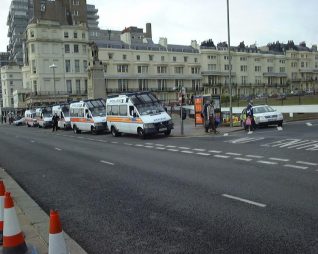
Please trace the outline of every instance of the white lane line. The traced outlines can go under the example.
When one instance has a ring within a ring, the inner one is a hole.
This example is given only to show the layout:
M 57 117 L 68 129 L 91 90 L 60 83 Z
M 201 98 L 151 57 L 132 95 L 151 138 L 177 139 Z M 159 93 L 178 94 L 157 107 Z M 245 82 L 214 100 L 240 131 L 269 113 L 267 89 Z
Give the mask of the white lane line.
M 237 157 L 233 158 L 236 160 L 246 161 L 250 161 L 253 159 L 247 158 Z
M 166 146 L 162 144 L 155 144 L 156 146 L 160 146 L 161 147 Z
M 166 150 L 166 148 L 164 147 L 156 147 L 157 150 Z
M 317 166 L 318 164 L 318 163 L 314 163 L 302 161 L 298 161 L 295 163 L 302 164 L 312 166 Z
M 118 144 L 118 142 L 114 141 L 110 142 L 113 144 Z
M 179 147 L 177 148 L 187 150 L 191 148 L 186 147 Z
M 179 150 L 175 149 L 166 149 L 169 151 L 175 152 L 179 152 Z
M 308 126 L 312 126 L 312 123 L 308 122 L 305 124 Z
M 143 147 L 145 145 L 139 144 L 135 144 L 136 147 Z
M 202 149 L 197 148 L 193 149 L 192 150 L 200 152 L 202 152 L 206 151 L 206 149 Z
M 146 148 L 154 148 L 154 146 L 147 145 L 147 146 L 144 147 Z
M 181 151 L 182 153 L 193 154 L 194 152 L 188 150 L 185 150 Z
M 223 155 L 214 155 L 214 157 L 219 158 L 228 158 L 231 156 Z
M 222 151 L 216 150 L 210 150 L 207 152 L 214 153 L 222 153 Z
M 264 157 L 265 156 L 255 155 L 246 155 L 246 157 L 255 158 L 260 159 Z
M 240 156 L 243 154 L 237 153 L 228 152 L 225 154 L 230 155 L 236 156 Z
M 60 151 L 61 151 L 63 150 L 59 148 L 55 148 L 55 150 Z
M 99 139 L 95 141 L 102 142 L 107 142 L 107 141 Z
M 261 161 L 256 161 L 259 163 L 271 165 L 275 165 L 278 163 L 276 162 L 267 161 L 259 160 Z
M 124 143 L 124 145 L 131 146 L 134 144 L 128 143 Z
M 169 145 L 165 147 L 169 148 L 176 148 L 176 146 L 171 145 Z
M 289 164 L 285 164 L 284 167 L 287 167 L 299 169 L 303 169 L 304 170 L 308 168 L 309 167 L 304 166 L 300 166 Z
M 144 143 L 147 145 L 154 145 L 154 143 Z
M 104 164 L 113 165 L 114 165 L 114 163 L 102 160 L 100 162 Z
M 243 202 L 249 204 L 264 208 L 268 205 L 260 203 L 245 199 L 241 198 L 226 194 L 222 194 L 222 196 L 227 198 Z
M 285 159 L 281 158 L 270 157 L 269 159 L 271 160 L 278 161 L 286 162 L 290 160 L 289 159 Z
M 196 153 L 196 154 L 204 156 L 210 156 L 212 154 L 207 153 L 200 152 Z

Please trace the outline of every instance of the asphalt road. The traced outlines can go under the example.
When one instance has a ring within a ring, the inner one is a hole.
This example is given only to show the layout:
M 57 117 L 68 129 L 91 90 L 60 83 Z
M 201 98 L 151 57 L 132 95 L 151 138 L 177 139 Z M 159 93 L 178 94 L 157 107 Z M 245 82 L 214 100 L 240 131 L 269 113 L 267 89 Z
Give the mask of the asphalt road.
M 313 121 L 309 124 L 299 122 L 285 125 L 281 132 L 274 128 L 260 129 L 249 135 L 244 131 L 232 133 L 227 136 L 209 136 L 185 138 L 161 137 L 143 140 L 133 136 L 125 136 L 117 138 L 107 135 L 74 134 L 70 132 L 59 131 L 55 133 L 44 129 L 9 126 L 0 126 L 0 166 L 5 168 L 8 172 L 47 213 L 53 208 L 60 210 L 64 230 L 90 254 L 101 253 L 318 253 L 318 139 L 317 135 L 318 121 Z

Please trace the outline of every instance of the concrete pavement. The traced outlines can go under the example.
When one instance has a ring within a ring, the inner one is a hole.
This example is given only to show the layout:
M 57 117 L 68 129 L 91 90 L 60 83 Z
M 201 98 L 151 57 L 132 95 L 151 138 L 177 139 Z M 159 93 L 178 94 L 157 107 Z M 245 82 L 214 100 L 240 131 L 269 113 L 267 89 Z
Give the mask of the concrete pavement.
M 11 192 L 14 202 L 21 229 L 25 236 L 26 243 L 34 246 L 37 250 L 39 254 L 48 254 L 49 234 L 49 215 L 43 211 L 40 207 L 18 184 L 6 171 L 5 169 L 0 168 L 0 177 L 4 182 L 7 191 Z M 210 136 L 216 134 L 212 133 L 205 133 L 204 128 L 202 125 L 195 126 L 193 118 L 188 118 L 183 121 L 183 125 L 184 131 L 182 136 L 181 131 L 181 120 L 178 114 L 173 114 L 172 117 L 174 124 L 174 129 L 171 135 L 173 137 Z M 71 254 L 88 254 L 84 249 L 69 236 L 64 232 L 67 245 Z M 235 131 L 242 130 L 242 127 L 227 127 L 221 126 L 217 129 L 219 134 L 223 135 L 230 132 Z M 63 218 L 61 215 L 61 222 L 63 228 Z

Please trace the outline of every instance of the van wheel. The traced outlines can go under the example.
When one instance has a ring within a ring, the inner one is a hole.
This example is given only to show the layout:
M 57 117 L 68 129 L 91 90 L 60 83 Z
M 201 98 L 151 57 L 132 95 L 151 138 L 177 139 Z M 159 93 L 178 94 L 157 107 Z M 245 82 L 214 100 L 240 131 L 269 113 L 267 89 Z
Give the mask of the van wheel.
M 97 132 L 93 126 L 91 126 L 91 133 L 96 135 L 97 133 Z
M 171 130 L 168 130 L 164 132 L 165 136 L 169 136 L 171 134 Z
M 73 126 L 73 131 L 75 134 L 79 134 L 80 133 L 80 129 L 79 131 L 76 125 Z
M 113 137 L 118 137 L 120 134 L 113 125 L 111 128 L 111 133 Z
M 138 136 L 142 138 L 146 137 L 145 136 L 144 131 L 142 128 L 138 128 L 137 131 Z

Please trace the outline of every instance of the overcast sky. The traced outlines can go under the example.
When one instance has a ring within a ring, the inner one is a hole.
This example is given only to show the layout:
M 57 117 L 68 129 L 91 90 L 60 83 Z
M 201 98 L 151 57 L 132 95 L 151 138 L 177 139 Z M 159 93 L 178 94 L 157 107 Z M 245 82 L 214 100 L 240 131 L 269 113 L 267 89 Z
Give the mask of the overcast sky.
M 203 41 L 211 38 L 216 43 L 223 41 L 227 41 L 227 15 L 226 0 L 164 0 L 157 1 L 145 0 L 87 0 L 87 4 L 94 4 L 99 11 L 99 28 L 106 29 L 123 30 L 125 27 L 134 26 L 145 29 L 146 23 L 152 23 L 152 31 L 154 43 L 158 43 L 160 37 L 166 37 L 169 44 L 191 45 L 191 40 L 197 40 L 199 44 Z M 317 20 L 318 0 L 229 0 L 230 4 L 230 17 L 231 45 L 236 46 L 243 40 L 247 46 L 256 43 L 257 46 L 262 46 L 274 41 L 286 42 L 291 39 L 296 43 L 305 41 L 309 47 L 314 44 L 318 44 L 318 29 Z M 11 0 L 1 0 L 0 19 L 0 27 L 1 31 L 0 44 L 0 52 L 6 51 L 6 46 L 8 43 L 6 22 Z

